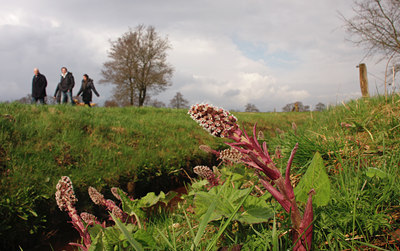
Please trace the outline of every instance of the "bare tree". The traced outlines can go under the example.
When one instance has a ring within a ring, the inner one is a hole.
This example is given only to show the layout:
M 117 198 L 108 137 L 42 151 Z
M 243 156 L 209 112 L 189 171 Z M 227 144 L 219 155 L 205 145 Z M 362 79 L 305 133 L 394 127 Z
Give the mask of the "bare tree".
M 111 100 L 106 100 L 104 104 L 104 107 L 119 107 L 119 105 L 117 101 L 113 99 L 109 99 Z
M 32 96 L 31 94 L 27 94 L 26 96 L 21 98 L 17 100 L 14 101 L 22 104 L 31 104 Z
M 375 54 L 382 54 L 386 57 L 390 57 L 395 54 L 398 58 L 400 54 L 400 0 L 354 0 L 354 8 L 355 16 L 351 18 L 347 18 L 342 15 L 347 30 L 352 36 L 351 40 L 357 45 L 367 49 L 367 56 Z
M 281 109 L 285 112 L 289 112 L 293 111 L 304 112 L 310 111 L 310 106 L 308 105 L 303 105 L 303 103 L 299 101 L 296 102 L 288 104 L 284 107 Z
M 138 25 L 134 30 L 131 29 L 115 41 L 111 41 L 111 47 L 108 56 L 111 60 L 104 63 L 102 72 L 103 78 L 102 83 L 111 83 L 116 85 L 114 92 L 114 96 L 126 103 L 127 102 L 133 106 L 136 102 L 139 106 L 143 106 L 147 97 L 149 92 L 157 93 L 164 90 L 170 85 L 173 69 L 167 62 L 167 50 L 171 48 L 168 39 L 160 36 L 155 30 L 153 26 Z
M 151 101 L 147 102 L 147 106 L 149 106 L 157 108 L 162 108 L 166 107 L 166 104 L 163 102 L 156 99 L 151 99 L 149 100 Z
M 178 109 L 187 108 L 189 107 L 189 102 L 185 99 L 184 99 L 182 94 L 179 92 L 177 92 L 175 96 L 170 100 L 170 107 Z
M 326 110 L 326 105 L 320 102 L 317 104 L 316 105 L 314 111 L 322 111 Z
M 246 104 L 245 108 L 245 112 L 260 112 L 259 109 L 253 104 L 249 103 L 247 104 Z

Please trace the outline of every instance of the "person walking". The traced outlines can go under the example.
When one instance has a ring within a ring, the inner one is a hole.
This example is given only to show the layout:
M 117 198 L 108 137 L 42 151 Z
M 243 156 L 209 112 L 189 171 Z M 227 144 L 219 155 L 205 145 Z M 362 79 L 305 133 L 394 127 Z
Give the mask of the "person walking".
M 43 99 L 47 96 L 46 93 L 47 81 L 45 76 L 42 74 L 40 72 L 38 68 L 35 68 L 34 71 L 34 76 L 32 80 L 32 98 L 31 102 L 32 104 L 36 104 L 38 100 L 41 104 L 45 104 L 45 100 Z
M 61 77 L 60 82 L 57 87 L 56 91 L 54 95 L 54 98 L 58 98 L 55 96 L 57 95 L 57 91 L 60 91 L 62 96 L 62 103 L 67 103 L 68 99 L 69 98 L 72 105 L 76 105 L 72 97 L 72 91 L 74 87 L 75 83 L 74 77 L 73 77 L 72 73 L 68 71 L 66 67 L 62 67 L 61 70 Z
M 92 95 L 92 90 L 96 95 L 98 97 L 100 96 L 94 86 L 93 80 L 89 78 L 89 77 L 86 73 L 85 75 L 84 73 L 81 87 L 77 95 L 78 97 L 81 93 L 82 94 L 82 98 L 84 103 L 91 107 Z

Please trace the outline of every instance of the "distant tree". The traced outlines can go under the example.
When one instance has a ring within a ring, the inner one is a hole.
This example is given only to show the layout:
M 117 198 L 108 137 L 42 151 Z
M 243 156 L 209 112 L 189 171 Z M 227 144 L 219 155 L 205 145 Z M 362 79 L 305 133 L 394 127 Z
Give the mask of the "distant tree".
M 298 110 L 300 112 L 305 112 L 310 111 L 310 106 L 308 105 L 303 105 L 303 103 L 299 101 L 296 102 L 285 105 L 286 106 L 281 109 L 285 112 L 297 111 Z
M 351 18 L 347 18 L 342 15 L 347 31 L 353 36 L 352 40 L 356 45 L 364 47 L 367 51 L 367 55 L 382 54 L 388 57 L 400 57 L 400 0 L 353 0 L 355 16 Z
M 304 105 L 303 107 L 299 109 L 299 111 L 304 112 L 309 112 L 310 110 L 310 106 L 308 105 Z
M 106 100 L 104 104 L 104 107 L 119 107 L 119 105 L 117 101 L 113 99 L 109 100 Z
M 27 94 L 26 96 L 16 100 L 14 101 L 22 104 L 31 104 L 32 97 L 31 94 Z
M 147 101 L 147 106 L 149 106 L 157 108 L 162 108 L 166 107 L 166 104 L 163 102 L 156 99 L 151 99 L 148 103 Z
M 173 108 L 180 109 L 184 108 L 188 108 L 189 106 L 189 102 L 185 99 L 184 99 L 182 94 L 179 92 L 177 92 L 175 96 L 170 100 L 170 107 Z
M 326 105 L 320 102 L 317 104 L 316 105 L 314 111 L 322 111 L 326 109 Z
M 171 48 L 168 39 L 160 36 L 155 30 L 153 26 L 138 25 L 134 30 L 131 29 L 115 41 L 111 41 L 111 47 L 108 56 L 111 60 L 104 63 L 102 73 L 103 76 L 102 83 L 111 83 L 115 85 L 114 94 L 120 98 L 125 103 L 129 102 L 132 107 L 136 102 L 139 107 L 143 106 L 145 102 L 149 92 L 157 93 L 164 90 L 170 85 L 173 69 L 167 62 L 167 50 Z
M 245 112 L 260 112 L 259 109 L 253 104 L 249 103 L 245 105 Z

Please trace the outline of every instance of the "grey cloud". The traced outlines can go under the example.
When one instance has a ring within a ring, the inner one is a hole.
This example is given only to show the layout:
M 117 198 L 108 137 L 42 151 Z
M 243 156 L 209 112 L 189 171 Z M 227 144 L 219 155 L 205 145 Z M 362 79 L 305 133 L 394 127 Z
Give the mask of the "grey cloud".
M 227 97 L 232 97 L 236 96 L 240 94 L 240 90 L 236 89 L 232 89 L 234 90 L 229 90 L 224 93 L 223 95 Z
M 60 2 L 49 0 L 37 1 L 21 0 L 3 2 L 0 11 L 0 101 L 20 98 L 30 92 L 30 84 L 33 67 L 39 67 L 49 80 L 48 94 L 52 93 L 58 80 L 60 67 L 65 65 L 75 74 L 78 84 L 83 73 L 87 73 L 97 81 L 101 78 L 100 71 L 103 63 L 107 58 L 108 40 L 115 39 L 129 28 L 139 24 L 154 25 L 162 35 L 169 35 L 171 42 L 179 46 L 170 51 L 170 58 L 176 69 L 173 79 L 173 84 L 166 92 L 159 94 L 156 98 L 167 103 L 177 91 L 181 91 L 183 95 L 193 102 L 209 102 L 229 108 L 242 109 L 236 98 L 243 97 L 245 92 L 236 88 L 226 91 L 214 91 L 220 86 L 227 86 L 233 81 L 237 72 L 256 73 L 274 78 L 275 82 L 264 88 L 276 90 L 285 85 L 292 94 L 277 96 L 276 92 L 266 91 L 265 96 L 259 98 L 247 97 L 262 110 L 271 110 L 275 107 L 280 108 L 297 93 L 310 93 L 303 103 L 314 104 L 318 102 L 334 102 L 347 93 L 356 93 L 359 88 L 355 66 L 363 56 L 363 52 L 344 41 L 345 33 L 341 27 L 342 23 L 337 14 L 338 10 L 347 15 L 351 15 L 350 3 L 346 0 L 330 1 L 311 0 L 306 2 L 287 0 L 259 1 L 255 0 L 245 1 L 233 0 L 207 1 L 132 1 L 118 0 L 114 1 L 98 0 Z M 216 50 L 209 58 L 201 54 L 190 54 L 186 56 L 178 50 L 192 47 L 180 42 L 186 38 L 188 43 L 197 39 L 209 43 L 205 49 Z M 265 46 L 265 56 L 251 58 L 231 40 L 235 37 L 251 44 L 260 44 Z M 98 85 L 102 97 L 96 101 L 102 102 L 110 96 L 112 85 Z M 378 75 L 382 73 L 382 65 L 375 65 L 373 60 L 367 60 L 368 70 Z M 203 75 L 208 81 L 195 80 L 194 75 Z M 283 52 L 288 54 L 290 62 L 285 58 L 279 58 Z M 255 62 L 264 57 L 264 62 Z

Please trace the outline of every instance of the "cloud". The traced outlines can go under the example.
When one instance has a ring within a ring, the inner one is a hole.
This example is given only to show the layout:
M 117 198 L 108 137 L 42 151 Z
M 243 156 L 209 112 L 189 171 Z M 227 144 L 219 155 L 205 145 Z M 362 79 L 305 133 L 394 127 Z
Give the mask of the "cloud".
M 242 1 L 236 0 L 206 1 L 126 1 L 122 0 L 110 1 L 103 0 L 73 1 L 61 5 L 56 1 L 37 1 L 20 0 L 3 3 L 0 12 L 0 70 L 0 101 L 16 99 L 29 94 L 33 67 L 39 67 L 49 80 L 48 94 L 52 93 L 59 79 L 60 66 L 66 66 L 74 73 L 78 86 L 82 75 L 87 72 L 96 82 L 101 79 L 101 66 L 107 59 L 107 51 L 110 47 L 109 40 L 115 40 L 130 28 L 139 24 L 154 25 L 162 36 L 168 36 L 173 48 L 169 53 L 169 60 L 175 69 L 172 86 L 166 91 L 154 97 L 166 103 L 179 91 L 191 102 L 208 102 L 228 108 L 242 109 L 247 102 L 255 103 L 262 111 L 282 108 L 285 104 L 300 100 L 305 104 L 332 103 L 359 92 L 357 65 L 363 57 L 363 51 L 346 42 L 342 22 L 338 16 L 338 10 L 348 16 L 353 14 L 348 0 L 328 1 L 313 0 L 298 2 L 287 0 L 260 1 L 256 0 Z M 382 75 L 383 67 L 370 59 L 365 61 L 370 72 L 377 76 Z M 102 98 L 94 101 L 101 103 L 110 97 L 112 86 L 97 85 Z M 370 86 L 380 86 L 381 80 L 370 75 Z

